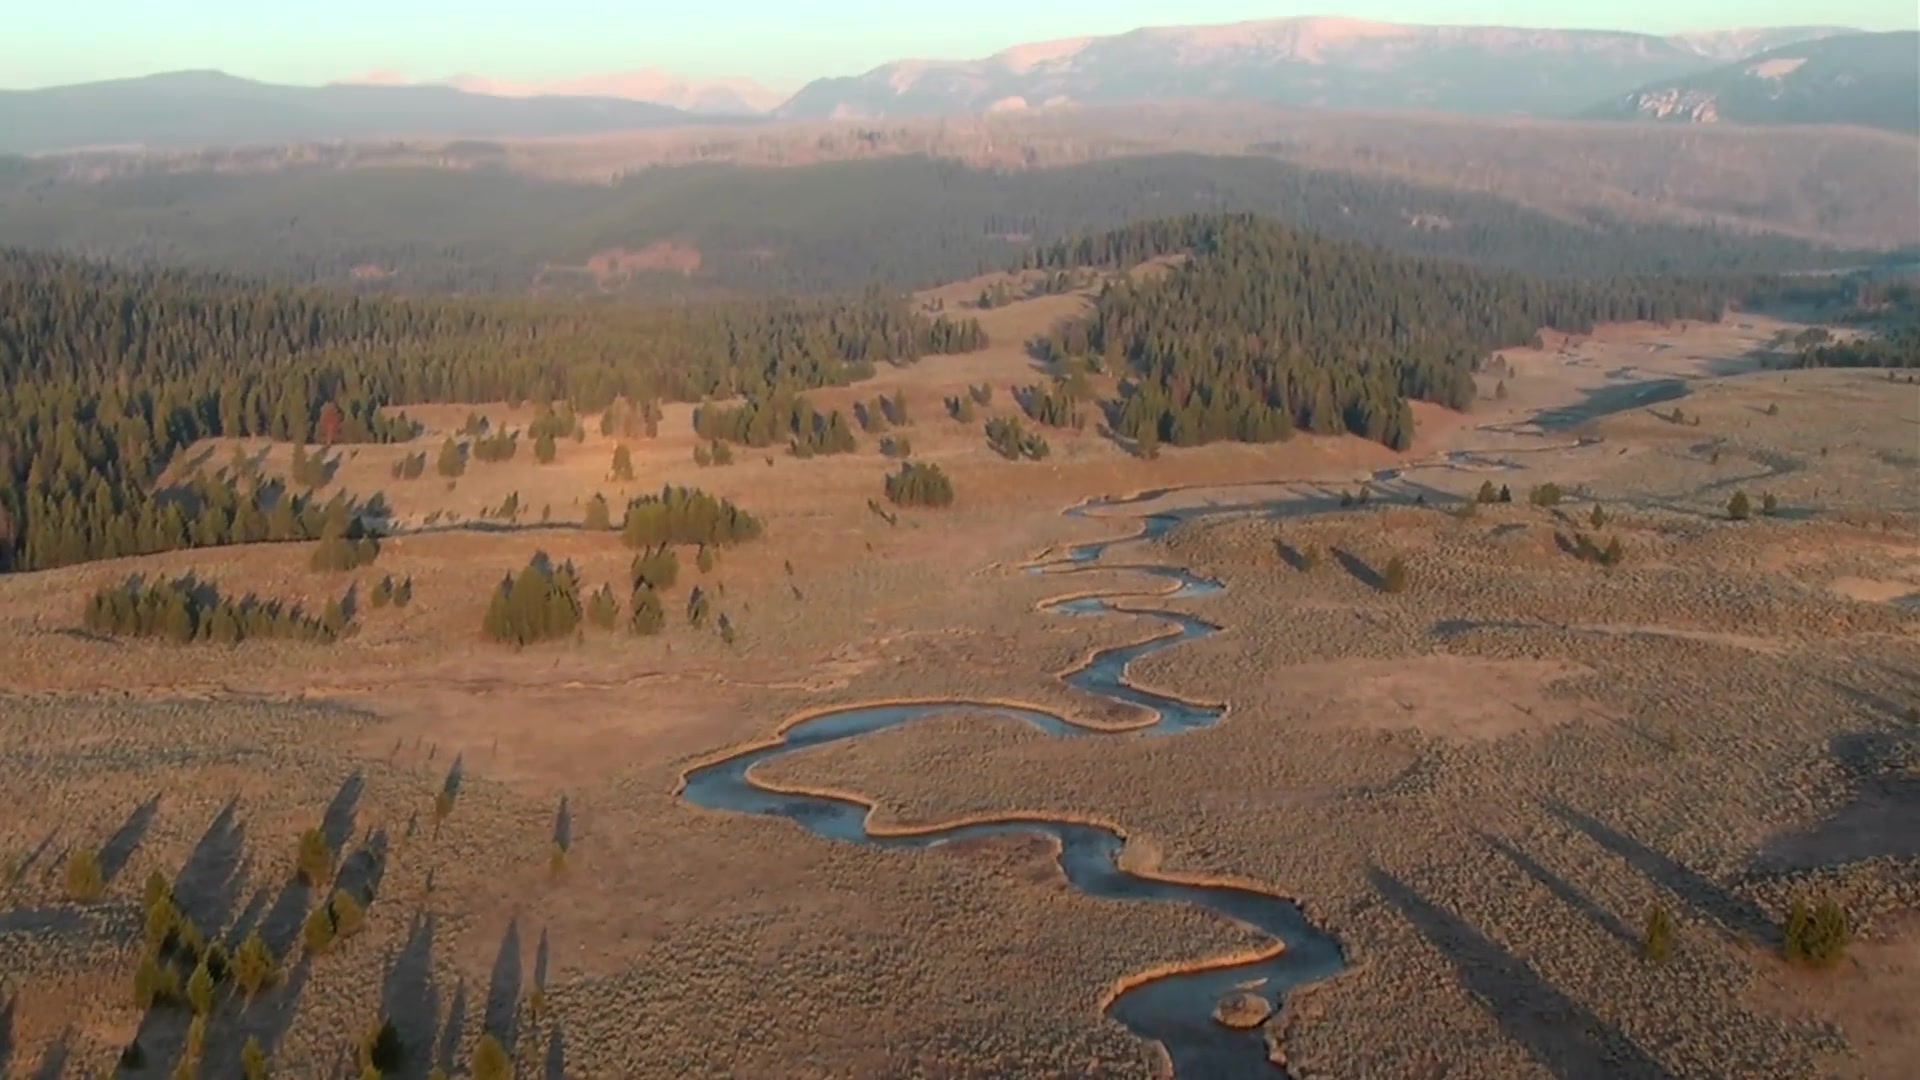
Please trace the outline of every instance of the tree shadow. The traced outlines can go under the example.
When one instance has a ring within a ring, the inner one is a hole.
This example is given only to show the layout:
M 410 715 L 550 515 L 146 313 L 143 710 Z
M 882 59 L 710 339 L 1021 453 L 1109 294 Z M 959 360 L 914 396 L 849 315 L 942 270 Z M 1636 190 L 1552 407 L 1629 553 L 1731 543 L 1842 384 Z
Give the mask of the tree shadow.
M 385 829 L 375 830 L 366 842 L 343 860 L 335 876 L 335 888 L 350 893 L 364 905 L 371 905 L 377 897 L 386 870 L 389 841 Z
M 570 850 L 572 841 L 572 817 L 567 796 L 563 795 L 559 803 L 553 828 L 553 843 L 563 850 Z
M 50 829 L 34 847 L 14 866 L 12 875 L 6 883 L 9 889 L 16 887 L 22 882 L 53 845 L 58 835 L 58 826 Z
M 1920 857 L 1920 776 L 1910 767 L 1920 733 L 1867 732 L 1836 736 L 1830 743 L 1832 756 L 1848 778 L 1851 790 L 1848 801 L 1822 820 L 1806 828 L 1783 831 L 1769 838 L 1753 861 L 1756 869 L 1768 872 L 1832 868 L 1872 859 L 1908 860 Z
M 523 983 L 523 962 L 520 935 L 516 917 L 509 921 L 493 966 L 483 1012 L 483 1029 L 497 1038 L 510 1054 L 516 1049 L 518 1013 Z
M 356 771 L 341 784 L 323 812 L 321 824 L 321 830 L 331 850 L 342 851 L 353 835 L 358 802 L 364 790 L 365 784 L 364 773 Z
M 543 927 L 537 943 L 533 974 L 533 984 L 536 989 L 543 992 L 547 989 L 550 958 L 550 945 L 548 931 Z
M 1351 553 L 1343 549 L 1336 547 L 1331 549 L 1333 556 L 1350 575 L 1367 587 L 1376 591 L 1385 591 L 1385 579 L 1380 573 Z
M 240 871 L 245 854 L 245 826 L 237 821 L 238 798 L 233 796 L 223 806 L 185 861 L 173 883 L 174 899 L 180 911 L 201 928 L 216 930 L 227 925 L 233 912 L 241 882 Z
M 565 1039 L 562 1027 L 556 1021 L 551 1028 L 543 1064 L 543 1080 L 567 1080 Z
M 1776 948 L 1780 942 L 1780 931 L 1761 908 L 1668 856 L 1560 802 L 1550 800 L 1544 807 L 1566 824 L 1584 834 L 1700 913 L 1710 917 L 1727 930 L 1768 948 Z
M 9 1066 L 15 1052 L 15 1021 L 18 1003 L 18 996 L 17 992 L 8 996 L 4 1002 L 0 1004 L 0 1076 L 10 1075 Z
M 1463 987 L 1486 1009 L 1507 1037 L 1519 1043 L 1558 1080 L 1623 1080 L 1629 1078 L 1672 1080 L 1673 1074 L 1622 1033 L 1539 976 L 1533 968 L 1453 913 L 1436 904 L 1376 866 L 1367 872 L 1374 890 L 1412 924 L 1417 933 L 1451 962 Z
M 1309 568 L 1309 563 L 1303 551 L 1291 545 L 1284 538 L 1275 537 L 1274 544 L 1277 554 L 1289 567 L 1297 572 L 1306 572 Z
M 66 1075 L 73 1051 L 74 1030 L 70 1025 L 63 1028 L 42 1055 L 38 1064 L 30 1075 L 33 1080 L 59 1080 Z
M 100 864 L 104 880 L 110 884 L 119 876 L 145 837 L 157 815 L 161 796 L 156 792 L 152 797 L 135 808 L 123 823 L 103 845 L 100 852 Z
M 1530 878 L 1609 935 L 1625 944 L 1637 946 L 1640 940 L 1623 921 L 1594 902 L 1565 879 L 1552 871 L 1503 838 L 1483 833 L 1481 837 L 1484 843 L 1511 862 Z
M 468 1008 L 468 995 L 464 978 L 456 981 L 455 990 L 434 1051 L 433 1065 L 451 1075 L 455 1070 Z
M 433 980 L 433 952 L 436 923 L 432 913 L 415 914 L 405 943 L 388 965 L 381 996 L 381 1014 L 395 1026 L 404 1052 L 400 1068 L 385 1075 L 397 1078 L 407 1078 L 426 1075 L 432 1067 L 432 1055 L 439 1024 L 438 993 Z

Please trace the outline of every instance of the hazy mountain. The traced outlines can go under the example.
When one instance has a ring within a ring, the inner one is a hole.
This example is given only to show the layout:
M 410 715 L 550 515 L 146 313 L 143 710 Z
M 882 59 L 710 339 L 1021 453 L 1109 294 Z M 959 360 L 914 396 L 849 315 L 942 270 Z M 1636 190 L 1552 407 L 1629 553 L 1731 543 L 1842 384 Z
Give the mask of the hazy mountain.
M 1646 83 L 1701 73 L 1751 43 L 1761 48 L 1787 40 L 1836 32 L 1825 28 L 1738 31 L 1667 38 L 1627 32 L 1390 24 L 1337 18 L 1307 17 L 1204 26 L 1145 28 L 1114 36 L 1079 38 L 1018 46 L 984 59 L 968 61 L 904 61 L 885 65 L 858 77 L 820 79 L 804 87 L 778 111 L 792 117 L 892 117 L 1176 99 L 1255 100 L 1301 106 L 1359 109 L 1423 109 L 1488 114 L 1566 115 Z
M 1697 123 L 1726 122 L 1748 124 L 1843 123 L 1920 134 L 1920 32 L 1850 34 L 1782 46 L 1688 77 L 1656 82 L 1617 97 L 1591 112 L 1595 117 Z
M 649 69 L 542 82 L 519 82 L 462 74 L 426 83 L 412 83 L 391 72 L 372 72 L 335 85 L 429 85 L 448 86 L 472 93 L 515 98 L 558 96 L 611 98 L 655 103 L 695 114 L 714 115 L 752 115 L 772 111 L 784 98 L 749 79 L 687 80 L 660 70 Z
M 0 91 L 0 153 L 25 153 L 99 146 L 187 147 L 416 136 L 481 137 L 576 135 L 671 126 L 696 122 L 687 112 L 651 103 L 600 97 L 510 98 L 468 93 L 451 87 L 347 85 L 300 87 L 255 82 L 212 71 L 190 71 L 25 91 Z

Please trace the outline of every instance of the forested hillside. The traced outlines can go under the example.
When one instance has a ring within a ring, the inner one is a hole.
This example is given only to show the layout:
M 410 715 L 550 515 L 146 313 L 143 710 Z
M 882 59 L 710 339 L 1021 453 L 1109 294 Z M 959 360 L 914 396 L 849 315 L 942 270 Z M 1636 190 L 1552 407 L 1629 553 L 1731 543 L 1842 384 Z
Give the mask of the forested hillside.
M 1403 449 L 1414 435 L 1409 398 L 1463 409 L 1475 395 L 1471 374 L 1494 349 L 1532 342 L 1544 327 L 1583 332 L 1599 321 L 1717 319 L 1742 282 L 1630 277 L 1548 280 L 1436 261 L 1406 258 L 1307 234 L 1251 216 L 1235 214 L 1150 222 L 1038 252 L 1029 263 L 1039 267 L 1122 266 L 1178 251 L 1193 257 L 1160 277 L 1138 283 L 1122 277 L 1104 290 L 1091 317 L 1056 330 L 1044 350 L 1064 362 L 1088 354 L 1131 373 L 1111 416 L 1115 430 L 1150 447 L 1162 441 L 1184 446 L 1224 439 L 1263 442 L 1285 438 L 1297 428 L 1318 433 L 1348 431 Z
M 871 373 L 875 363 L 909 360 L 929 350 L 971 346 L 981 338 L 977 325 L 916 317 L 901 298 L 870 293 L 857 300 L 786 301 L 656 309 L 557 298 L 397 300 L 258 286 L 182 272 L 123 272 L 48 256 L 0 251 L 0 570 L 55 566 L 93 558 L 247 540 L 305 538 L 300 508 L 269 485 L 257 485 L 237 500 L 217 493 L 218 483 L 160 494 L 151 485 L 177 449 L 205 436 L 268 436 L 280 441 L 335 443 L 411 438 L 415 426 L 380 410 L 424 402 L 567 401 L 580 410 L 598 410 L 615 401 L 683 400 L 844 383 Z
M 677 296 L 729 291 L 835 293 L 869 286 L 922 287 L 1005 265 L 1030 247 L 1147 220 L 1189 213 L 1254 212 L 1335 237 L 1406 252 L 1544 274 L 1695 273 L 1859 264 L 1869 259 L 1774 236 L 1551 216 L 1496 197 L 1307 168 L 1268 158 L 1168 154 L 1110 159 L 1062 168 L 1001 171 L 912 156 L 779 169 L 714 166 L 646 168 L 611 186 L 545 181 L 480 164 L 468 169 L 310 167 L 258 173 L 152 173 L 88 183 L 53 179 L 41 168 L 0 169 L 0 243 L 168 266 L 211 268 L 296 283 L 326 283 L 366 290 L 445 291 L 607 288 Z

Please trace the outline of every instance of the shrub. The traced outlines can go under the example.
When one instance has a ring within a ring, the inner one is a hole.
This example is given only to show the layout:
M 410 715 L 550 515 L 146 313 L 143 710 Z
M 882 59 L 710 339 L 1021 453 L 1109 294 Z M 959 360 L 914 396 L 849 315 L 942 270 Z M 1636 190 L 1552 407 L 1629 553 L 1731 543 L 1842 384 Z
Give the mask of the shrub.
M 1529 497 L 1533 505 L 1544 507 L 1551 507 L 1556 505 L 1561 501 L 1563 493 L 1556 484 L 1549 482 L 1533 487 Z
M 1730 499 L 1726 507 L 1729 518 L 1736 521 L 1743 521 L 1749 519 L 1751 512 L 1750 503 L 1744 491 L 1736 491 Z
M 1843 958 L 1850 939 L 1850 931 L 1845 913 L 1835 901 L 1824 898 L 1818 905 L 1810 907 L 1803 901 L 1795 901 L 1791 909 L 1784 938 L 1784 955 L 1789 961 L 1810 967 L 1821 968 L 1833 966 Z
M 1484 480 L 1476 495 L 1475 501 L 1484 504 L 1491 504 L 1498 501 L 1498 494 L 1490 480 Z
M 1389 561 L 1382 576 L 1382 589 L 1389 593 L 1398 593 L 1404 591 L 1408 583 L 1407 571 L 1401 559 L 1396 556 Z

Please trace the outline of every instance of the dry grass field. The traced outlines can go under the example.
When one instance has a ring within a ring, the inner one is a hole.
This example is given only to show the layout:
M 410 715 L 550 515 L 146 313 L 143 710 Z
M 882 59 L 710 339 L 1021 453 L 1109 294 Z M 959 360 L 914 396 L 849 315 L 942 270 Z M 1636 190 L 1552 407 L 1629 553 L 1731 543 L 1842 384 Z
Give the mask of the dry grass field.
M 349 449 L 322 492 L 384 493 L 400 529 L 373 566 L 340 575 L 310 570 L 305 543 L 185 552 L 0 578 L 0 786 L 0 1075 L 101 1075 L 138 1033 L 148 1076 L 169 1076 L 186 1034 L 183 1014 L 134 1007 L 145 879 L 173 875 L 181 906 L 210 937 L 235 942 L 256 927 L 286 959 L 282 981 L 255 1001 L 215 1005 L 201 1075 L 232 1076 L 249 1034 L 270 1048 L 278 1076 L 358 1075 L 354 1047 L 383 1015 L 401 1031 L 404 1076 L 466 1072 L 483 1029 L 508 1044 L 522 1077 L 1147 1077 L 1158 1059 L 1100 1010 L 1104 994 L 1129 975 L 1265 946 L 1253 932 L 1196 909 L 1092 900 L 1067 886 L 1044 844 L 996 840 L 915 853 L 820 842 L 784 821 L 696 810 L 672 796 L 683 770 L 802 711 L 891 697 L 1020 699 L 1096 725 L 1139 718 L 1065 688 L 1053 674 L 1154 629 L 1140 620 L 1053 618 L 1032 609 L 1060 593 L 1114 588 L 1218 622 L 1225 632 L 1136 664 L 1138 684 L 1230 704 L 1223 724 L 1174 739 L 1059 739 L 965 712 L 769 764 L 765 780 L 861 794 L 886 824 L 1015 811 L 1095 816 L 1127 830 L 1131 865 L 1258 881 L 1294 898 L 1349 950 L 1351 971 L 1294 997 L 1271 1028 L 1298 1077 L 1896 1077 L 1920 1052 L 1916 780 L 1920 694 L 1920 393 L 1866 373 L 1759 371 L 1777 323 L 1741 316 L 1717 326 L 1620 328 L 1509 355 L 1468 416 L 1422 409 L 1419 444 L 1405 457 L 1350 438 L 1176 450 L 1139 462 L 1096 432 L 1051 431 L 1048 461 L 1004 463 L 940 404 L 982 380 L 997 387 L 988 415 L 1012 411 L 1010 387 L 1043 377 L 1015 345 L 885 371 L 872 383 L 815 396 L 830 406 L 904 390 L 915 458 L 940 462 L 958 491 L 951 509 L 871 513 L 889 465 L 868 436 L 857 454 L 804 461 L 741 451 L 730 467 L 697 467 L 689 412 L 670 409 L 658 439 L 632 442 L 636 481 L 608 480 L 614 439 L 562 440 L 554 464 L 473 462 L 454 484 L 433 474 L 432 452 L 468 409 L 418 410 L 430 430 L 417 445 Z M 479 637 L 488 589 L 539 550 L 623 591 L 630 551 L 576 525 L 596 491 L 615 502 L 672 482 L 726 494 L 766 521 L 765 535 L 697 573 L 687 552 L 664 635 L 589 632 L 579 641 L 510 651 Z M 86 635 L 81 604 L 101 584 L 192 569 L 226 588 L 322 602 L 390 575 L 415 582 L 407 608 L 357 606 L 356 632 L 341 643 L 179 647 Z M 1135 530 L 1139 512 L 1247 505 L 1107 558 L 1189 565 L 1228 584 L 1217 598 L 1161 602 L 1158 579 L 1098 568 L 1064 578 L 1019 572 L 1036 554 Z M 297 838 L 316 826 L 332 841 L 345 886 L 373 897 L 365 930 L 314 958 L 301 955 L 299 923 L 320 898 L 293 881 Z M 1811 974 L 1776 959 L 1788 903 L 1809 895 L 1842 897 L 1857 931 L 1846 963 Z M 995 341 L 1016 342 L 1085 302 L 1065 295 L 983 312 Z M 1638 959 L 1641 924 L 1657 902 L 1678 920 L 1675 958 L 1658 967 Z M 740 629 L 733 645 L 676 617 L 695 582 Z M 82 905 L 65 898 L 66 857 L 100 851 L 105 895 Z M 1084 498 L 1178 488 L 1090 523 L 1059 515 Z M 1622 540 L 1623 562 L 1605 568 L 1565 551 L 1576 531 Z M 1455 511 L 1486 480 L 1511 486 L 1516 502 Z M 427 475 L 395 481 L 392 462 L 427 448 Z M 514 528 L 480 518 L 514 492 L 523 510 Z M 1410 584 L 1386 594 L 1373 578 L 1396 555 Z M 1527 491 L 1549 481 L 1568 492 L 1559 507 L 1530 506 Z M 291 451 L 252 443 L 242 450 L 283 471 Z M 1725 520 L 1735 489 L 1754 499 L 1753 520 Z M 188 455 L 217 469 L 235 448 L 210 444 Z M 1336 506 L 1371 477 L 1365 505 Z

